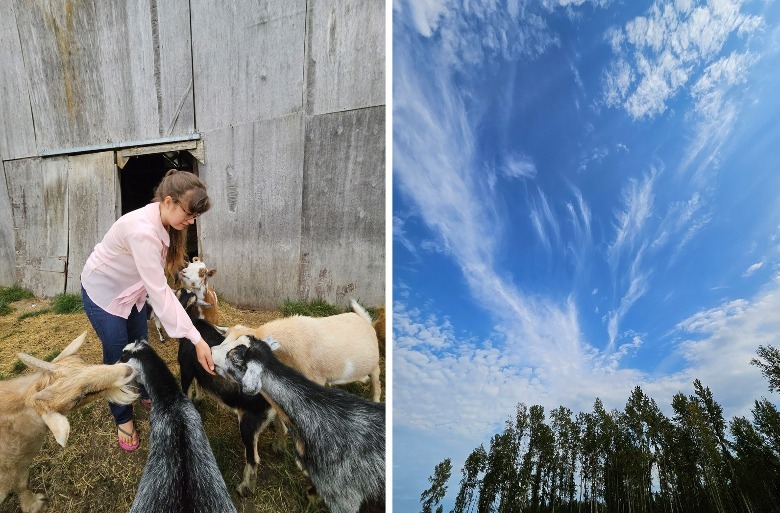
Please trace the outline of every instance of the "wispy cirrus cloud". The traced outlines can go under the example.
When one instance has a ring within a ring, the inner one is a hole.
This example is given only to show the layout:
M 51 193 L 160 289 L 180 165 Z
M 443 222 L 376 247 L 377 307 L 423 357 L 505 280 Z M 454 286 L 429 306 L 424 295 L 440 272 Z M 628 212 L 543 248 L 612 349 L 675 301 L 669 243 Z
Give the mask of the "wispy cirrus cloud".
M 560 245 L 561 236 L 559 223 L 551 208 L 546 196 L 541 189 L 537 189 L 537 194 L 535 198 L 531 199 L 529 207 L 529 214 L 531 222 L 540 240 L 548 253 L 551 251 L 553 243 Z
M 616 271 L 620 260 L 623 255 L 632 253 L 636 249 L 637 243 L 642 237 L 646 222 L 652 214 L 654 195 L 653 191 L 659 172 L 653 167 L 649 174 L 645 175 L 641 182 L 633 178 L 629 179 L 621 194 L 623 205 L 623 209 L 615 212 L 615 236 L 607 251 L 607 257 L 612 269 Z

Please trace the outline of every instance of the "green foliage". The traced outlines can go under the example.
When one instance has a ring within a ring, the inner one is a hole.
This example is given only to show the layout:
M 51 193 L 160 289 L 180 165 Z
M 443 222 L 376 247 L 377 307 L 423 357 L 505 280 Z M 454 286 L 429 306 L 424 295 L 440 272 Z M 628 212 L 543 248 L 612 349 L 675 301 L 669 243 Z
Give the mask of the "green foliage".
M 421 494 L 422 513 L 432 513 L 434 507 L 440 504 L 446 493 L 447 488 L 446 484 L 450 477 L 452 468 L 451 464 L 451 460 L 448 458 L 435 466 L 434 474 L 428 478 L 432 486 Z M 440 506 L 437 511 L 441 510 Z
M 9 314 L 14 310 L 9 304 L 19 300 L 35 298 L 32 292 L 17 285 L 4 288 L 0 287 L 0 316 L 4 316 Z
M 759 367 L 763 375 L 769 382 L 769 391 L 780 391 L 780 350 L 772 345 L 765 346 L 760 345 L 757 350 L 758 358 L 751 359 L 751 364 Z
M 55 350 L 46 355 L 43 359 L 44 360 L 48 362 L 50 362 L 54 360 L 61 352 L 61 350 Z
M 766 399 L 755 401 L 752 421 L 740 416 L 727 423 L 712 391 L 697 379 L 693 383 L 694 394 L 676 393 L 672 399 L 671 417 L 665 416 L 656 403 L 637 386 L 631 394 L 623 410 L 607 410 L 600 399 L 595 400 L 592 411 L 576 414 L 564 406 L 552 410 L 547 420 L 543 407 L 518 404 L 516 416 L 506 421 L 504 430 L 491 438 L 488 452 L 480 445 L 465 461 L 453 513 L 476 512 L 626 512 L 711 513 L 775 511 L 780 500 L 780 411 L 776 404 Z M 761 346 L 758 353 L 762 360 L 754 360 L 775 389 L 780 390 L 780 350 Z M 421 495 L 423 513 L 431 513 L 444 496 L 446 480 L 436 479 L 446 473 L 437 466 L 437 473 L 428 479 L 433 485 Z
M 322 317 L 344 313 L 344 310 L 321 299 L 317 299 L 310 302 L 298 301 L 293 301 L 286 299 L 280 310 L 283 316 L 302 315 L 314 317 Z
M 18 320 L 22 320 L 33 317 L 48 313 L 52 311 L 51 307 L 47 307 L 41 309 L 29 311 L 23 313 L 18 316 Z
M 74 294 L 62 293 L 55 296 L 51 309 L 53 312 L 61 314 L 68 314 L 83 311 L 83 304 L 80 295 Z
M 24 299 L 31 299 L 35 297 L 32 292 L 17 285 L 5 288 L 0 288 L 0 303 L 10 303 Z
M 26 366 L 21 360 L 17 359 L 14 363 L 10 372 L 10 375 L 13 376 L 19 375 L 22 372 L 27 368 Z

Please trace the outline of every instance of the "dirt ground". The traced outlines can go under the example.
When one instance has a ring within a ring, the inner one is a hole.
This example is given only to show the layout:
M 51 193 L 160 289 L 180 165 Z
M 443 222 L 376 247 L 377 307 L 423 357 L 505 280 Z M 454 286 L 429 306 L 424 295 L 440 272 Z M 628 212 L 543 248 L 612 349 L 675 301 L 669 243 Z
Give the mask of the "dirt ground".
M 134 410 L 136 424 L 141 434 L 141 447 L 133 453 L 126 453 L 117 446 L 116 430 L 104 399 L 70 414 L 71 434 L 66 448 L 61 448 L 50 434 L 30 471 L 30 488 L 48 495 L 50 512 L 120 512 L 129 510 L 147 456 L 149 425 L 148 413 L 137 404 Z M 261 460 L 255 493 L 244 500 L 233 491 L 242 478 L 244 456 L 235 414 L 206 399 L 196 404 L 222 473 L 239 512 L 301 512 L 318 513 L 327 511 L 320 501 L 310 502 L 306 497 L 307 480 L 296 467 L 290 443 L 284 455 L 272 452 L 273 427 L 261 434 L 258 448 Z M 35 299 L 13 303 L 14 312 L 0 318 L 0 374 L 4 379 L 19 373 L 18 351 L 25 352 L 43 359 L 62 349 L 85 330 L 89 333 L 79 353 L 88 363 L 101 363 L 102 353 L 100 343 L 84 313 L 64 314 L 47 313 L 18 320 L 20 314 L 47 306 L 46 301 Z M 279 312 L 242 310 L 220 302 L 220 324 L 256 326 L 280 316 Z M 177 342 L 160 343 L 154 327 L 150 322 L 150 343 L 178 377 L 178 366 L 176 362 Z M 0 513 L 16 513 L 20 511 L 18 499 L 14 494 L 0 505 Z M 370 398 L 370 387 L 359 384 L 350 386 L 347 390 Z

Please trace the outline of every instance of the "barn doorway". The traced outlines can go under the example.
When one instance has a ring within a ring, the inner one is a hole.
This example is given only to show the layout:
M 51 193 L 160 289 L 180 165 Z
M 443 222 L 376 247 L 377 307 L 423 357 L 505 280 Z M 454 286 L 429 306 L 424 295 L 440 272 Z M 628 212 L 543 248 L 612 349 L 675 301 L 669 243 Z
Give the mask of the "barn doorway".
M 120 171 L 121 211 L 122 215 L 146 205 L 153 200 L 154 190 L 162 179 L 167 171 L 172 168 L 189 171 L 197 174 L 195 159 L 188 151 L 168 151 L 170 152 L 134 156 L 129 158 L 124 166 Z M 187 246 L 187 254 L 190 260 L 198 255 L 197 218 L 194 223 L 188 227 Z

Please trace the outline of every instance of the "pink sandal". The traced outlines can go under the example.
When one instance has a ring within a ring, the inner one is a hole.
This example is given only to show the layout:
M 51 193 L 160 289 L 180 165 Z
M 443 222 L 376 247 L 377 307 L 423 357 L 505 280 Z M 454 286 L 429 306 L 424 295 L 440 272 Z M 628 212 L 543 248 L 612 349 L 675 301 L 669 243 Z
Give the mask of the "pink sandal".
M 128 444 L 122 441 L 123 440 L 118 440 L 118 444 L 124 451 L 131 452 L 136 450 L 140 445 L 140 436 L 139 436 L 134 444 Z M 137 434 L 137 429 L 133 428 L 132 432 L 129 433 L 117 425 L 118 430 L 124 434 L 132 439 L 134 434 Z

